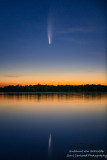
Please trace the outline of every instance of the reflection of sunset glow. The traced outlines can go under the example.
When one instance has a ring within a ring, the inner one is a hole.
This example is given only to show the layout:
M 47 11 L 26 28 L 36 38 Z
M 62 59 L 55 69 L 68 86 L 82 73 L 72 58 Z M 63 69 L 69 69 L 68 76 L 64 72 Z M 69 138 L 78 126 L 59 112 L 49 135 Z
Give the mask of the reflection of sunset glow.
M 44 114 L 53 113 L 57 114 L 58 113 L 71 113 L 77 111 L 85 111 L 83 112 L 91 111 L 100 112 L 101 110 L 105 110 L 105 107 L 107 103 L 107 94 L 81 94 L 77 93 L 79 94 L 35 94 L 29 95 L 25 94 L 19 95 L 8 95 L 0 94 L 0 110 L 4 109 L 22 111 L 26 112 L 28 111 L 36 113 L 34 114 L 40 113 Z

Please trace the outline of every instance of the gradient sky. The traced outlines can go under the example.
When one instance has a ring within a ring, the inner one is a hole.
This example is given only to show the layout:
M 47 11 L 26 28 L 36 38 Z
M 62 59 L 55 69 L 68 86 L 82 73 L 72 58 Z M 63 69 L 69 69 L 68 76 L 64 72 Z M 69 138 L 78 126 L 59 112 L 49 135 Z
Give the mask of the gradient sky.
M 0 0 L 0 86 L 9 85 L 13 84 L 14 85 L 18 84 L 22 85 L 31 84 L 55 84 L 53 85 L 62 84 L 88 84 L 107 84 L 106 69 L 106 18 L 107 0 L 40 0 Z M 51 34 L 51 45 L 49 45 L 48 38 L 48 34 Z

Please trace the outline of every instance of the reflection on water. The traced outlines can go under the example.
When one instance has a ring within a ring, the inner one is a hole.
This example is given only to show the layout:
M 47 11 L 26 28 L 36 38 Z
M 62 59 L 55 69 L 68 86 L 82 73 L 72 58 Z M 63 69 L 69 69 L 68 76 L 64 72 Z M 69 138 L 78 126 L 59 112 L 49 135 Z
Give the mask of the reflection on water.
M 26 101 L 32 100 L 32 101 L 36 100 L 37 101 L 53 101 L 51 100 L 56 101 L 61 101 L 59 100 L 64 101 L 65 99 L 70 100 L 75 100 L 77 99 L 82 101 L 83 100 L 92 100 L 90 101 L 94 100 L 98 100 L 99 101 L 103 99 L 101 98 L 105 99 L 107 97 L 106 93 L 28 93 L 26 92 L 22 93 L 24 92 L 20 93 L 16 92 L 17 93 L 0 93 L 0 100 L 4 100 L 4 98 L 7 102 L 7 100 L 10 101 L 17 100 L 17 101 L 22 99 Z
M 51 159 L 52 153 L 52 147 L 51 149 L 52 145 L 51 147 L 52 144 L 51 133 L 49 137 L 48 148 L 48 153 L 49 159 Z
M 46 160 L 49 158 L 55 160 L 66 160 L 66 155 L 71 146 L 75 146 L 78 144 L 94 144 L 94 146 L 102 146 L 106 145 L 106 135 L 107 131 L 106 126 L 107 108 L 106 103 L 107 105 L 107 94 L 94 93 L 94 94 L 89 93 L 85 94 L 77 93 L 66 93 L 68 94 L 62 93 L 63 94 L 55 93 L 51 93 L 47 94 L 47 93 L 42 94 L 42 93 L 37 94 L 33 93 L 20 93 L 22 94 L 16 93 L 17 94 L 0 93 L 0 160 L 10 160 L 8 159 L 15 160 L 33 160 L 37 159 L 38 160 Z M 46 146 L 48 142 L 48 147 Z M 53 150 L 51 149 L 53 145 Z
M 59 112 L 61 113 L 62 111 L 66 112 L 70 110 L 74 110 L 78 109 L 85 110 L 91 110 L 92 108 L 93 112 L 97 107 L 97 111 L 101 109 L 99 106 L 101 103 L 103 108 L 104 107 L 105 107 L 107 100 L 106 101 L 107 95 L 105 94 L 84 94 L 75 93 L 69 94 L 56 94 L 52 93 L 48 94 L 36 94 L 32 93 L 28 94 L 27 93 L 21 94 L 17 93 L 17 94 L 10 93 L 12 94 L 8 94 L 4 93 L 6 94 L 0 94 L 0 100 L 1 106 L 0 104 L 0 109 L 4 109 L 5 108 L 15 110 L 33 111 L 35 110 L 37 112 L 45 112 L 46 110 L 46 114 L 48 112 L 54 111 Z

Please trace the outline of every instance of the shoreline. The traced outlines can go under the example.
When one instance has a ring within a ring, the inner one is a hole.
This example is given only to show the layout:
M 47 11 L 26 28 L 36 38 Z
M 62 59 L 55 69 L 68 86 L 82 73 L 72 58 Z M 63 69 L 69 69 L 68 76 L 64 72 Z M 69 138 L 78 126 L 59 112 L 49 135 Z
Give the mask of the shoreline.
M 13 95 L 17 94 L 15 95 L 21 94 L 23 95 L 24 94 L 30 95 L 33 94 L 31 95 L 35 94 L 33 95 L 38 94 L 107 94 L 107 92 L 99 92 L 101 91 L 97 92 L 86 92 L 88 91 L 84 92 L 80 92 L 74 91 L 76 92 L 73 91 L 71 92 L 0 92 L 0 96 L 1 95 L 5 94 L 3 95 L 10 94 L 15 94 Z

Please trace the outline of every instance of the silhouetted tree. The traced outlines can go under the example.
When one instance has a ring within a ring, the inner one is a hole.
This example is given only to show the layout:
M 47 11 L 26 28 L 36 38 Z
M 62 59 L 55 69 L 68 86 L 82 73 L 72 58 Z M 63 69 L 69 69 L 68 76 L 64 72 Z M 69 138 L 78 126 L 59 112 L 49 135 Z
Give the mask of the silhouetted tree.
M 58 86 L 50 85 L 42 85 L 38 84 L 36 85 L 30 85 L 22 86 L 18 85 L 14 86 L 13 85 L 2 87 L 0 87 L 0 92 L 107 92 L 107 86 L 102 85 L 98 84 L 100 85 L 93 85 L 95 84 L 89 85 L 90 84 L 82 85 L 56 85 Z

